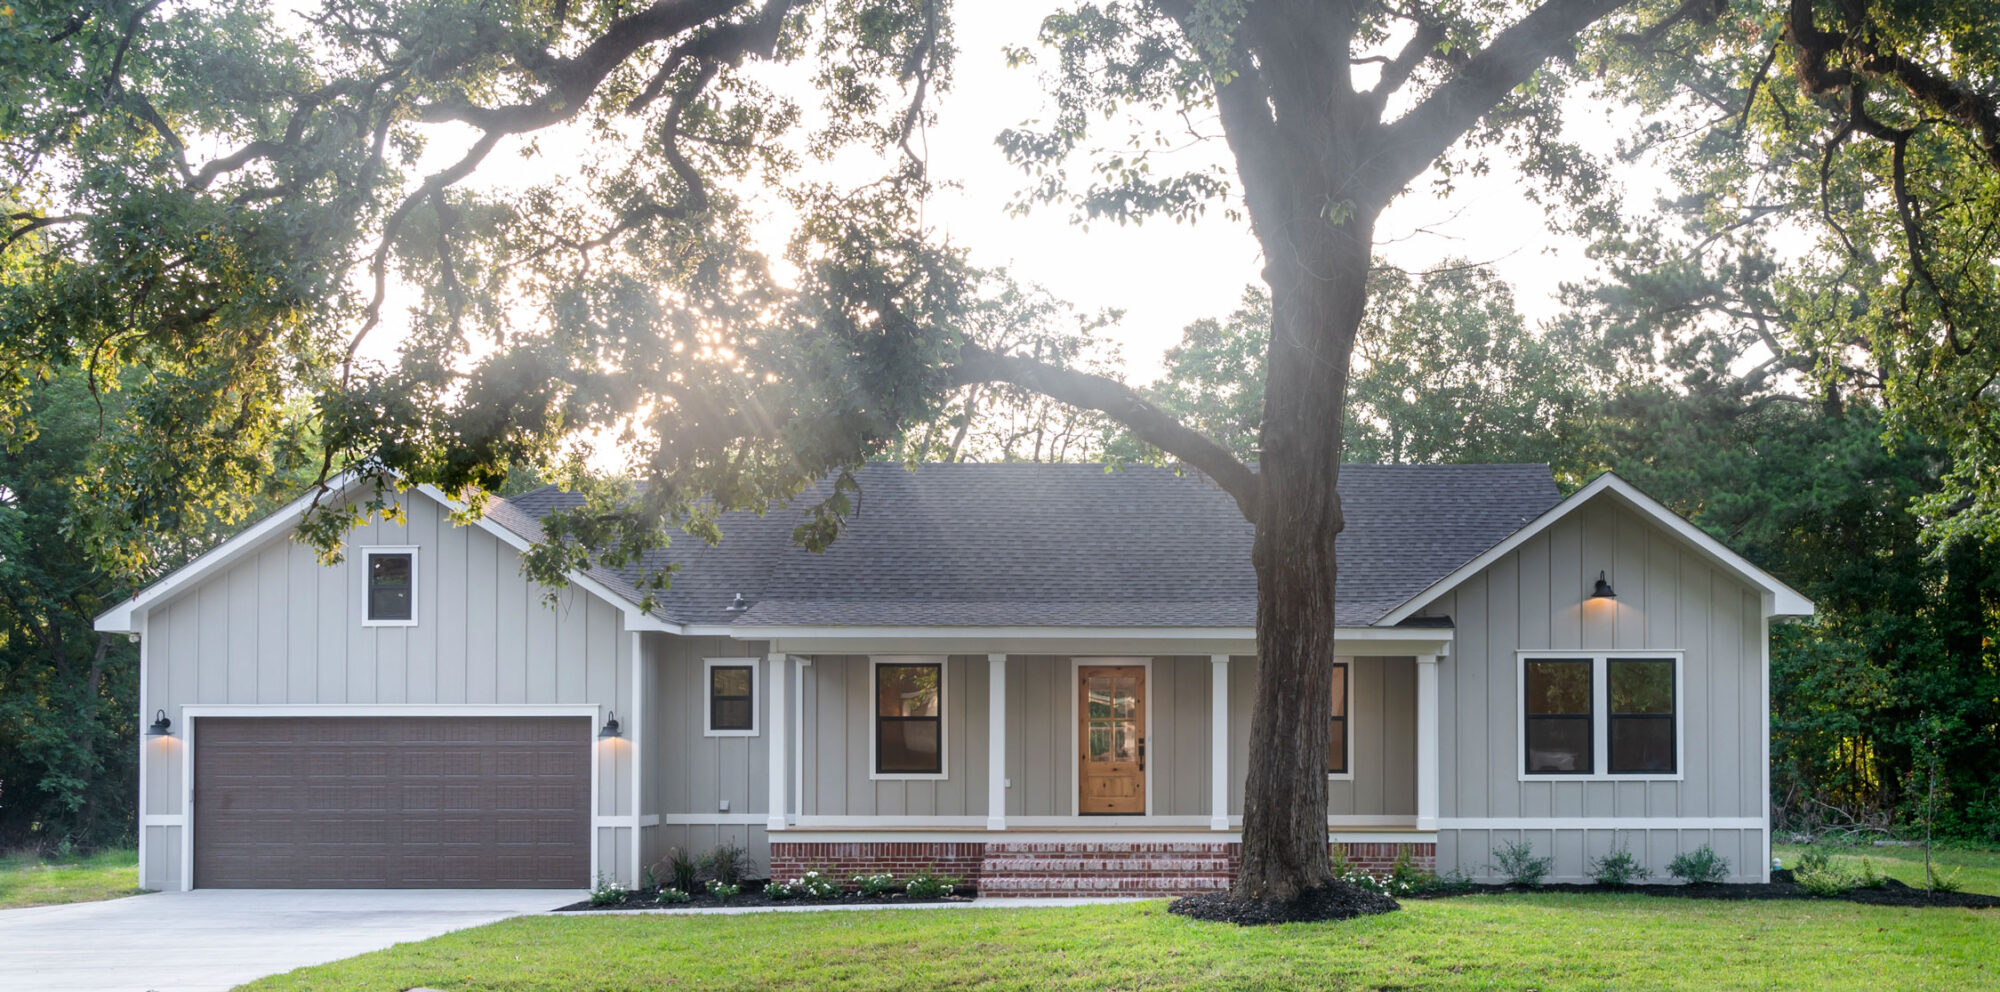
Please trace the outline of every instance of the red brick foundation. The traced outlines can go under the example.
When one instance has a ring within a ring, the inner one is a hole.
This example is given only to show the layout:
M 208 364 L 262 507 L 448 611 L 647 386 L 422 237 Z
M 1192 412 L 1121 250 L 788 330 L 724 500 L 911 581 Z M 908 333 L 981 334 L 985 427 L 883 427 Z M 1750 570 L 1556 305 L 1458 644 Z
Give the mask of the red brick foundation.
M 985 855 L 985 843 L 901 843 L 879 842 L 838 843 L 786 843 L 774 841 L 771 845 L 771 878 L 779 880 L 794 880 L 808 871 L 819 871 L 843 880 L 856 874 L 887 873 L 902 877 L 912 876 L 928 870 L 937 874 L 958 877 L 968 884 L 976 884 Z
M 1240 867 L 1241 848 L 1239 843 L 1182 842 L 1165 844 L 1106 840 L 1037 844 L 996 840 L 991 842 L 942 843 L 862 842 L 840 843 L 789 843 L 775 840 L 771 846 L 771 877 L 780 880 L 794 880 L 808 871 L 822 871 L 844 881 L 855 874 L 889 873 L 903 878 L 926 871 L 957 877 L 974 886 L 992 874 L 991 895 L 1052 895 L 1179 894 L 1225 887 Z M 1429 872 L 1436 868 L 1435 843 L 1384 843 L 1330 842 L 1329 853 L 1340 848 L 1349 863 L 1378 876 L 1386 874 L 1406 849 L 1414 865 Z

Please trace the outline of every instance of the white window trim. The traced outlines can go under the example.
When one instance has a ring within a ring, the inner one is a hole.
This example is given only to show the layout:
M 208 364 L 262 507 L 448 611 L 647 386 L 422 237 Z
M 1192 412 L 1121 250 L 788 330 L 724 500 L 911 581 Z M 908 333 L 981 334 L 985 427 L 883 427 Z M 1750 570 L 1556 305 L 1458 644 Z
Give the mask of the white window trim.
M 703 683 L 700 693 L 704 710 L 703 725 L 705 737 L 756 737 L 761 732 L 761 712 L 764 705 L 761 676 L 763 659 L 754 657 L 736 658 L 704 658 Z M 751 726 L 748 730 L 730 729 L 716 729 L 713 725 L 713 687 L 712 670 L 717 667 L 745 667 L 751 671 Z
M 1354 755 L 1355 691 L 1356 670 L 1355 659 L 1351 657 L 1335 657 L 1335 663 L 1346 667 L 1346 706 L 1343 724 L 1345 737 L 1344 750 L 1347 770 L 1343 772 L 1327 772 L 1328 781 L 1354 782 L 1355 759 Z
M 868 758 L 869 779 L 873 781 L 940 781 L 950 778 L 950 670 L 949 657 L 942 655 L 880 655 L 870 657 L 868 692 L 865 709 L 869 747 Z M 877 754 L 879 739 L 877 686 L 878 668 L 884 665 L 913 665 L 938 665 L 940 669 L 939 704 L 939 737 L 940 773 L 880 773 Z
M 1147 737 L 1154 736 L 1153 707 L 1154 687 L 1152 657 L 1073 657 L 1069 682 L 1070 709 L 1069 732 L 1071 820 L 1078 823 L 1111 825 L 1120 820 L 1136 819 L 1131 815 L 1120 816 L 1082 815 L 1081 810 L 1081 761 L 1083 749 L 1080 733 L 1080 672 L 1083 667 L 1141 667 L 1145 670 L 1144 717 Z M 1154 815 L 1154 761 L 1148 759 L 1143 770 L 1143 786 L 1145 794 L 1145 810 L 1140 816 L 1149 822 Z
M 412 627 L 418 624 L 419 611 L 420 567 L 420 550 L 418 546 L 399 546 L 377 545 L 358 548 L 360 565 L 359 569 L 361 625 L 365 627 Z M 411 616 L 406 620 L 385 619 L 379 620 L 370 617 L 369 558 L 379 554 L 408 554 L 410 558 Z
M 1558 650 L 1517 651 L 1516 697 L 1513 706 L 1517 732 L 1517 778 L 1524 782 L 1563 782 L 1684 781 L 1686 768 L 1685 652 L 1677 649 L 1613 651 L 1568 651 Z M 1527 770 L 1525 665 L 1529 659 L 1540 660 L 1592 661 L 1592 768 L 1592 774 L 1532 773 Z M 1671 660 L 1674 665 L 1674 703 L 1675 771 L 1670 774 L 1608 773 L 1609 694 L 1608 665 L 1611 660 L 1644 660 Z

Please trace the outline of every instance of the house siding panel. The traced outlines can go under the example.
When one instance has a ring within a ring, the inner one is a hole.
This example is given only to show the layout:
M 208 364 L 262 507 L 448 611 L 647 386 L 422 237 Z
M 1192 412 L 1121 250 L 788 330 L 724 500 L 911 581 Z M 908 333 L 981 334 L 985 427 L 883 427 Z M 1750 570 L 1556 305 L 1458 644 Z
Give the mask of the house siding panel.
M 1444 729 L 1439 864 L 1487 878 L 1494 845 L 1523 838 L 1557 859 L 1557 878 L 1581 880 L 1589 860 L 1616 847 L 1629 848 L 1659 874 L 1675 853 L 1709 842 L 1732 863 L 1735 880 L 1763 880 L 1763 830 L 1734 825 L 1763 818 L 1762 718 L 1762 604 L 1758 592 L 1707 561 L 1677 537 L 1607 500 L 1600 500 L 1564 518 L 1426 608 L 1427 614 L 1454 618 L 1455 642 L 1440 671 L 1440 722 Z M 1520 781 L 1519 707 L 1517 651 L 1671 651 L 1683 652 L 1682 781 Z M 1452 828 L 1451 820 L 1552 820 L 1548 829 Z M 1659 818 L 1658 827 L 1616 830 L 1560 824 L 1612 819 Z M 1613 605 L 1591 605 L 1587 598 L 1601 568 L 1618 591 Z
M 148 815 L 185 815 L 183 764 L 187 724 L 181 706 L 222 704 L 422 704 L 466 702 L 589 703 L 624 713 L 630 708 L 629 643 L 618 609 L 574 586 L 560 591 L 555 609 L 543 602 L 546 590 L 520 576 L 518 553 L 484 530 L 450 524 L 446 509 L 424 496 L 405 496 L 402 522 L 374 520 L 350 533 L 344 562 L 326 567 L 285 531 L 150 609 L 143 624 L 148 646 L 145 713 L 164 708 L 175 723 L 175 738 L 149 741 L 143 751 Z M 419 547 L 417 626 L 363 628 L 360 616 L 361 546 L 408 545 Z M 152 824 L 142 827 L 149 887 L 178 888 L 182 883 L 183 825 Z M 630 746 L 609 746 L 599 752 L 599 814 L 631 814 Z M 615 842 L 598 853 L 605 872 L 629 873 L 631 830 L 619 827 Z M 529 624 L 544 635 L 531 650 L 524 635 Z

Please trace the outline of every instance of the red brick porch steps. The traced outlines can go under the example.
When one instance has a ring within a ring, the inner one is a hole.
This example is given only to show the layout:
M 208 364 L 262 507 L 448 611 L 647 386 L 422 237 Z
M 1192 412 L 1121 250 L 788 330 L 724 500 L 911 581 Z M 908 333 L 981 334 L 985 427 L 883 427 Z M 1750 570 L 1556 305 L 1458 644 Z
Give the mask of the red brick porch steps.
M 979 891 L 984 897 L 1167 897 L 1226 888 L 1230 884 L 1233 861 L 1224 845 L 1197 843 L 1014 843 L 988 842 L 980 872 Z

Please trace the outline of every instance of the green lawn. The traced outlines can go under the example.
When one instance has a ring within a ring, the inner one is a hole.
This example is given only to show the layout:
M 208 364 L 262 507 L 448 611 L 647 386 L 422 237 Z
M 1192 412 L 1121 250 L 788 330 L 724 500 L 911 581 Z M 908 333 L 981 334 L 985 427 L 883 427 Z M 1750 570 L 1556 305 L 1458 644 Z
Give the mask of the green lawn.
M 1841 902 L 1736 903 L 1629 896 L 1536 894 L 1478 896 L 1406 903 L 1403 912 L 1343 923 L 1256 928 L 1193 922 L 1166 914 L 1164 902 L 1046 909 L 966 909 L 718 916 L 525 917 L 266 979 L 244 988 L 259 990 L 579 990 L 728 989 L 849 990 L 972 989 L 1654 989 L 1988 989 L 2000 987 L 2000 912 L 1873 907 Z
M 1834 864 L 1858 871 L 1864 858 L 1871 860 L 1877 872 L 1918 888 L 1925 887 L 1924 854 L 1922 847 L 1859 847 L 1825 846 L 1824 850 L 1833 856 Z M 1942 875 L 1950 875 L 1954 868 L 1958 869 L 1957 879 L 1964 891 L 2000 895 L 2000 850 L 1955 847 L 1935 849 L 1933 855 Z M 1773 853 L 1788 868 L 1795 867 L 1803 846 L 1773 845 Z
M 137 883 L 137 856 L 135 850 L 117 850 L 59 860 L 24 854 L 0 855 L 0 909 L 110 899 L 142 892 Z

